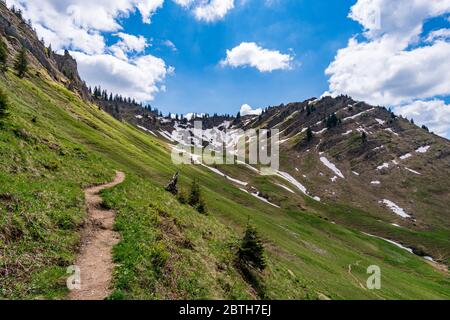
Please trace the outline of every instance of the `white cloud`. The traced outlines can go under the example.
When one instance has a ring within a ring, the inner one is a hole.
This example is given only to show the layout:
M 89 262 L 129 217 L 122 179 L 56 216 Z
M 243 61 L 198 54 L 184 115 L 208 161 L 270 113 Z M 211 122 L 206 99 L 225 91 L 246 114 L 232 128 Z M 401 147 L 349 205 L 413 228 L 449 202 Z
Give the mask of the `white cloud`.
M 410 104 L 395 108 L 395 112 L 409 118 L 414 120 L 416 124 L 428 126 L 430 130 L 439 135 L 450 137 L 450 105 L 446 104 L 444 101 L 436 99 L 437 100 L 425 101 L 416 101 Z
M 250 105 L 246 104 L 245 104 L 241 106 L 240 112 L 241 116 L 256 115 L 260 115 L 262 114 L 262 110 L 261 108 L 257 109 L 254 110 Z
M 438 29 L 440 30 L 433 31 L 429 34 L 427 39 L 425 40 L 428 42 L 433 42 L 437 40 L 445 40 L 443 41 L 450 39 L 450 29 Z
M 271 72 L 275 70 L 286 70 L 291 69 L 291 65 L 293 60 L 292 56 L 288 54 L 283 54 L 278 51 L 265 49 L 252 42 L 243 42 L 238 46 L 230 50 L 227 50 L 227 57 L 221 63 L 222 66 L 240 67 L 248 66 L 257 68 L 261 72 Z
M 117 43 L 110 47 L 111 52 L 117 57 L 123 60 L 128 60 L 128 55 L 126 54 L 133 53 L 140 53 L 144 52 L 149 45 L 146 38 L 142 36 L 137 36 L 131 35 L 121 32 L 120 32 L 115 35 L 122 39 L 117 42 Z
M 194 13 L 197 19 L 206 21 L 211 22 L 222 19 L 230 10 L 234 8 L 234 0 L 212 0 L 207 3 L 202 4 L 195 8 Z
M 108 54 L 90 55 L 80 52 L 70 52 L 77 59 L 80 72 L 89 83 L 100 85 L 112 92 L 138 99 L 140 101 L 146 101 L 153 100 L 155 94 L 165 89 L 162 84 L 166 76 L 173 72 L 173 68 L 167 67 L 165 63 L 162 59 L 149 55 L 129 59 L 129 61 L 124 61 L 118 58 Z
M 114 32 L 123 29 L 117 18 L 126 16 L 138 9 L 143 17 L 144 21 L 149 22 L 149 16 L 162 5 L 163 0 L 98 0 L 94 1 L 88 0 L 7 0 L 7 4 L 10 6 L 14 5 L 18 8 L 22 9 L 26 18 L 31 20 L 34 26 L 47 43 L 51 43 L 56 49 L 62 49 L 68 47 L 88 53 L 93 54 L 103 53 L 105 46 L 105 41 L 101 34 L 103 32 Z
M 184 7 L 192 10 L 196 19 L 208 22 L 214 22 L 222 19 L 226 16 L 228 12 L 234 8 L 234 0 L 173 0 L 178 4 Z
M 349 17 L 358 22 L 364 27 L 364 41 L 356 37 L 349 40 L 347 47 L 339 50 L 334 60 L 327 69 L 326 73 L 329 77 L 329 92 L 334 95 L 339 94 L 347 94 L 359 100 L 363 100 L 373 104 L 398 106 L 407 105 L 422 106 L 426 112 L 425 104 L 429 106 L 436 106 L 436 103 L 423 102 L 438 96 L 450 96 L 450 43 L 446 29 L 433 31 L 425 36 L 425 40 L 421 39 L 424 22 L 431 18 L 441 16 L 450 11 L 450 0 L 439 1 L 417 0 L 358 0 L 351 10 Z
M 167 47 L 173 51 L 177 51 L 178 50 L 175 44 L 170 40 L 165 40 L 164 42 L 163 40 L 163 45 Z
M 152 100 L 157 93 L 165 90 L 164 81 L 166 76 L 173 72 L 173 67 L 167 67 L 163 60 L 151 55 L 145 55 L 145 48 L 150 45 L 144 37 L 125 33 L 119 19 L 126 17 L 137 10 L 141 13 L 144 22 L 149 24 L 151 15 L 164 4 L 164 0 L 38 0 L 7 0 L 7 4 L 22 9 L 26 18 L 31 20 L 38 33 L 47 43 L 51 43 L 54 50 L 70 49 L 78 62 L 80 74 L 91 86 L 100 85 L 109 91 L 131 97 L 141 101 Z M 108 48 L 102 33 L 114 33 L 121 39 L 115 44 Z
M 151 21 L 151 17 L 157 10 L 163 6 L 164 0 L 139 0 L 141 1 L 136 1 L 136 5 L 141 14 L 143 18 L 144 23 L 145 23 L 149 24 Z

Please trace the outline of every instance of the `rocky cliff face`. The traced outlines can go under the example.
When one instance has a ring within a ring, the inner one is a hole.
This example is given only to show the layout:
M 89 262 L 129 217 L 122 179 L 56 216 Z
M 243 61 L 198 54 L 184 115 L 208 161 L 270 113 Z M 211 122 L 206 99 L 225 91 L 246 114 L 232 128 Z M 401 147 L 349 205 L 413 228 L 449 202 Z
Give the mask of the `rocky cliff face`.
M 29 53 L 30 63 L 38 68 L 43 67 L 53 79 L 63 84 L 69 89 L 78 93 L 84 100 L 91 99 L 88 90 L 78 73 L 76 61 L 70 55 L 67 50 L 63 56 L 53 52 L 40 40 L 30 24 L 23 19 L 20 14 L 12 11 L 7 8 L 4 3 L 0 2 L 0 35 L 7 45 L 10 55 L 8 65 L 12 66 L 14 62 L 14 57 L 21 48 L 25 47 Z
M 89 92 L 85 83 L 80 77 L 78 71 L 77 61 L 71 56 L 67 50 L 64 53 L 64 55 L 52 54 L 52 56 L 56 63 L 58 69 L 69 81 L 68 88 L 73 91 L 77 91 L 82 97 L 82 98 L 86 100 L 91 99 Z

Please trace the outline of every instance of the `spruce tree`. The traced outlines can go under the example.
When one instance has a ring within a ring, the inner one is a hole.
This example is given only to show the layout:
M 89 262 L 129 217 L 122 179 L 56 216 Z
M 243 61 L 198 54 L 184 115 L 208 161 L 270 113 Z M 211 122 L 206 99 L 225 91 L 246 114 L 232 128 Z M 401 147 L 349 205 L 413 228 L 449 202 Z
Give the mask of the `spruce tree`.
M 262 271 L 266 268 L 267 265 L 264 251 L 264 247 L 261 239 L 256 229 L 248 223 L 246 231 L 244 237 L 242 240 L 238 253 L 239 262 L 244 266 L 246 266 Z
M 193 183 L 192 184 L 190 193 L 188 201 L 188 204 L 194 208 L 200 213 L 205 213 L 207 212 L 206 205 L 202 197 L 201 192 L 200 186 L 197 179 L 194 179 Z
M 313 141 L 312 140 L 314 136 L 313 137 L 313 132 L 311 128 L 309 127 L 308 126 L 306 133 L 306 138 L 307 142 Z
M 0 122 L 8 116 L 8 99 L 6 94 L 0 89 Z M 1 126 L 1 122 L 0 124 Z
M 17 72 L 19 77 L 22 78 L 24 77 L 28 69 L 28 60 L 25 47 L 22 47 L 21 51 L 18 53 L 15 64 L 14 66 Z
M 196 206 L 199 203 L 200 199 L 200 187 L 198 182 L 195 178 L 192 184 L 189 199 L 188 203 L 192 206 Z
M 0 69 L 5 70 L 7 61 L 8 53 L 7 47 L 2 38 L 0 36 Z
M 365 144 L 367 142 L 368 138 L 366 133 L 364 132 L 362 132 L 361 139 L 363 144 Z

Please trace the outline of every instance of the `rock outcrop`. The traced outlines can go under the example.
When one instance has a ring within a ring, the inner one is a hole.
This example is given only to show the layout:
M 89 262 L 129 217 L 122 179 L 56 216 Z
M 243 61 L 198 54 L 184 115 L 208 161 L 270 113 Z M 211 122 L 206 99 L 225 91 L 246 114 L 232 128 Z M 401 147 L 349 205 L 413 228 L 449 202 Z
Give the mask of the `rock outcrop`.
M 22 47 L 26 48 L 30 56 L 31 64 L 38 68 L 43 67 L 53 79 L 63 84 L 69 89 L 79 94 L 82 98 L 86 100 L 90 99 L 90 95 L 87 86 L 81 79 L 78 73 L 77 64 L 67 51 L 62 55 L 52 52 L 52 50 L 46 47 L 43 41 L 39 39 L 29 22 L 25 21 L 21 14 L 14 12 L 7 8 L 3 2 L 0 2 L 0 35 L 4 40 L 7 45 L 10 52 L 10 58 L 7 64 L 12 65 L 14 62 L 14 56 Z

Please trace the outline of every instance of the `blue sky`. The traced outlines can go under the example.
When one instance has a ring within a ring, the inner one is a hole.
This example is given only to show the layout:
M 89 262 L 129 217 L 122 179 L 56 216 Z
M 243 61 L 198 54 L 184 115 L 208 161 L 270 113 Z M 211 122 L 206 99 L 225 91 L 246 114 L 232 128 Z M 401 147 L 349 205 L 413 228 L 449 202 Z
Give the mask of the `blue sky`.
M 256 108 L 303 100 L 316 96 L 345 94 L 372 104 L 393 107 L 396 112 L 427 125 L 438 134 L 450 137 L 450 0 L 332 0 L 324 1 L 302 0 L 95 0 L 7 0 L 7 4 L 20 7 L 32 22 L 38 33 L 57 50 L 69 49 L 78 61 L 80 74 L 91 85 L 101 84 L 103 88 L 147 102 L 165 112 L 179 113 L 198 112 L 236 113 L 244 103 Z
M 251 1 L 228 14 L 226 19 L 212 23 L 199 22 L 187 11 L 173 2 L 168 2 L 153 16 L 151 25 L 143 24 L 139 12 L 123 20 L 124 29 L 133 34 L 139 34 L 153 40 L 153 45 L 146 49 L 148 53 L 162 58 L 169 64 L 175 67 L 175 73 L 166 79 L 167 92 L 156 95 L 153 105 L 167 112 L 187 113 L 192 111 L 203 112 L 236 113 L 244 102 L 255 107 L 261 107 L 294 101 L 304 100 L 313 96 L 319 96 L 328 89 L 327 78 L 323 72 L 333 59 L 338 49 L 345 46 L 349 38 L 361 29 L 357 23 L 347 18 L 348 11 L 355 1 L 292 1 L 266 6 L 260 1 Z M 253 68 L 229 68 L 220 66 L 219 62 L 226 57 L 226 50 L 234 47 L 243 42 L 255 42 L 265 48 L 291 54 L 294 58 L 292 70 L 277 70 L 269 73 L 262 73 Z M 177 51 L 160 44 L 169 39 L 176 47 Z M 108 40 L 112 43 L 117 39 L 113 37 Z

